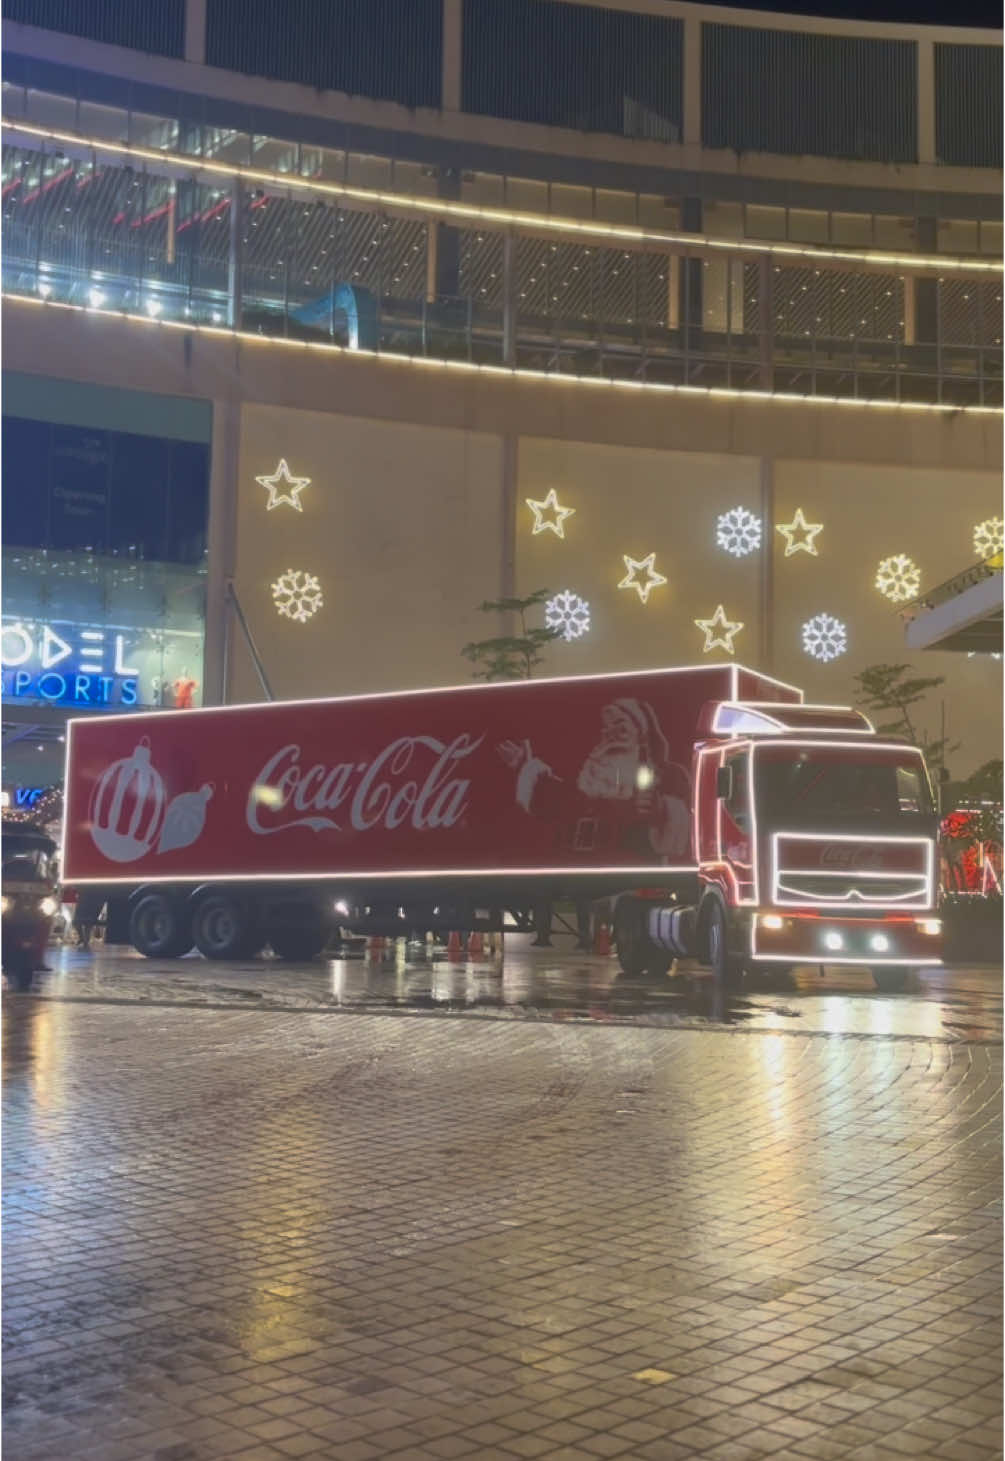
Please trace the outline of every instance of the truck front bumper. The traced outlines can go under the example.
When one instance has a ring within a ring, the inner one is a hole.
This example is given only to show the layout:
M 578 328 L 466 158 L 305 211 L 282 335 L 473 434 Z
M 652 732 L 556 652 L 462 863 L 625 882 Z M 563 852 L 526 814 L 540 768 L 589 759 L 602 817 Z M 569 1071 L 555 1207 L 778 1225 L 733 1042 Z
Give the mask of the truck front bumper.
M 758 962 L 848 964 L 872 966 L 936 966 L 942 963 L 942 922 L 934 915 L 888 915 L 884 917 L 855 917 L 836 912 L 819 911 L 793 914 L 761 910 L 754 914 L 750 934 L 750 958 Z

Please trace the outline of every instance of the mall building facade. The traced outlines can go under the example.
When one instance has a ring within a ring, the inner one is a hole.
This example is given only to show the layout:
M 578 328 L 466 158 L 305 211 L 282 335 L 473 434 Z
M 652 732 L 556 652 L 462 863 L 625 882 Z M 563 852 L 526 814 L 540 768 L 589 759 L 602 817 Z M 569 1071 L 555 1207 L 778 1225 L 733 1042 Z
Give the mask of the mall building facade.
M 5 786 L 56 777 L 60 728 L 70 712 L 327 695 L 463 682 L 471 675 L 461 647 L 504 626 L 481 602 L 548 588 L 563 637 L 549 647 L 544 673 L 561 675 L 735 658 L 831 702 L 850 702 L 865 666 L 907 660 L 947 680 L 922 717 L 963 743 L 951 767 L 958 778 L 999 752 L 1001 663 L 990 656 L 904 649 L 910 605 L 1001 545 L 1002 351 L 1001 34 L 794 17 L 657 0 L 301 0 L 294 9 L 278 0 L 3 0 L 4 634 Z

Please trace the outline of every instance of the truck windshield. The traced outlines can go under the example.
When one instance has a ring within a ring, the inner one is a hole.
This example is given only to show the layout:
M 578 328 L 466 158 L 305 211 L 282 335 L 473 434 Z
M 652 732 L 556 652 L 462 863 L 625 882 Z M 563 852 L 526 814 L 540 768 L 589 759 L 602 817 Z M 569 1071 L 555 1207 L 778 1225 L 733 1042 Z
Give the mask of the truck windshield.
M 881 751 L 864 748 L 805 748 L 761 747 L 755 758 L 755 781 L 758 814 L 777 826 L 825 825 L 836 822 L 910 822 L 935 815 L 928 780 L 920 757 L 914 752 Z

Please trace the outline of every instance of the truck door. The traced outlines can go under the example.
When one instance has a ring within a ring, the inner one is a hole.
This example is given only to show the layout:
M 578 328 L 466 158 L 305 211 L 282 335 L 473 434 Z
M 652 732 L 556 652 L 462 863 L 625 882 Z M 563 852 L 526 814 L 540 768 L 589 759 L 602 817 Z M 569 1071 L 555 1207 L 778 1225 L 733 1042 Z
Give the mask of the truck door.
M 754 861 L 756 854 L 750 786 L 750 747 L 727 752 L 723 763 L 730 771 L 730 794 L 719 801 L 719 841 L 721 860 L 731 868 L 735 882 L 738 902 L 746 902 L 755 900 L 755 884 Z

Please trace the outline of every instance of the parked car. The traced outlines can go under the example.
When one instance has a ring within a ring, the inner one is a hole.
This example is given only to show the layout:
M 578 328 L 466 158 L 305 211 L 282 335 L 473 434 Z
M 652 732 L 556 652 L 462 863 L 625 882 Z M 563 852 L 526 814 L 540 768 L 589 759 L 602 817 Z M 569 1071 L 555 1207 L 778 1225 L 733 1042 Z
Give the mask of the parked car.
M 1 886 L 2 900 L 2 966 L 9 983 L 18 991 L 30 988 L 34 971 L 45 967 L 45 953 L 55 916 L 60 909 L 55 877 L 56 843 L 40 829 L 25 824 L 5 822 L 3 826 Z

